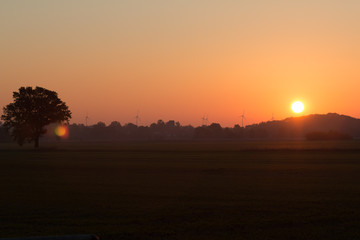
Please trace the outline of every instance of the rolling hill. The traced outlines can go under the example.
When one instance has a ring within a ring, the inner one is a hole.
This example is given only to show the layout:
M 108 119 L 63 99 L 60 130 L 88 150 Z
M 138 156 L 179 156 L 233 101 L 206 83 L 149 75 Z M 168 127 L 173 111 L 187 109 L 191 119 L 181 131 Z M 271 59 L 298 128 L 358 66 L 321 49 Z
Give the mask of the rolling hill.
M 352 117 L 335 113 L 330 113 L 326 114 L 315 114 L 304 116 L 287 118 L 283 120 L 264 122 L 257 124 L 246 126 L 245 133 L 247 137 L 270 138 L 305 138 L 308 134 L 315 133 L 336 133 L 344 136 L 347 135 L 356 138 L 360 138 L 360 120 Z

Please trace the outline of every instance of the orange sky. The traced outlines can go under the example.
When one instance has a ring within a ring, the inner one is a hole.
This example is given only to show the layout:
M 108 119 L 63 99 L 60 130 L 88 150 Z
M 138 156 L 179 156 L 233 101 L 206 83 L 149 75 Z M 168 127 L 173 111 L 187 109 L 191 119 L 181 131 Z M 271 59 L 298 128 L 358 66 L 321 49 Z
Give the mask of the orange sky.
M 304 114 L 336 112 L 359 118 L 360 56 L 360 1 L 303 0 L 295 1 L 282 0 L 272 1 L 265 0 L 239 1 L 228 0 L 220 1 L 203 0 L 155 1 L 114 1 L 110 0 L 100 1 L 82 0 L 74 1 L 2 0 L 0 4 L 0 107 L 12 102 L 12 92 L 23 86 L 41 86 L 58 92 L 61 99 L 67 103 L 73 113 L 72 123 L 84 123 L 86 112 L 90 115 L 89 123 L 118 121 L 122 123 L 133 122 L 138 111 L 142 124 L 147 125 L 160 119 L 165 121 L 173 119 L 185 124 L 200 125 L 202 115 L 207 115 L 210 122 L 217 122 L 224 126 L 231 126 L 242 121 L 240 116 L 244 110 L 247 124 L 270 120 L 273 113 L 276 120 L 296 115 L 290 109 L 292 101 L 301 100 L 305 105 Z

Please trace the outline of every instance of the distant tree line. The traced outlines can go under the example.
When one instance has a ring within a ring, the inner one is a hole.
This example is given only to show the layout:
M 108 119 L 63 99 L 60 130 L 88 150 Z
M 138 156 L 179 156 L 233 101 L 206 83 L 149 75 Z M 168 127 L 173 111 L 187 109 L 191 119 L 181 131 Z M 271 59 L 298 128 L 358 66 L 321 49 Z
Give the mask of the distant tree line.
M 122 126 L 119 122 L 115 121 L 106 126 L 105 122 L 98 122 L 97 124 L 87 127 L 82 124 L 72 124 L 68 126 L 70 134 L 68 139 L 75 140 L 108 140 L 112 141 L 121 140 L 140 140 L 151 141 L 174 140 L 208 139 L 217 139 L 240 138 L 244 137 L 244 128 L 242 128 L 237 125 L 233 128 L 222 128 L 220 124 L 216 123 L 213 123 L 207 126 L 194 127 L 190 125 L 183 126 L 178 122 L 171 120 L 164 122 L 163 120 L 159 120 L 155 123 L 153 123 L 148 126 L 137 126 L 132 123 L 128 123 Z
M 111 122 L 108 126 L 103 122 L 99 122 L 96 124 L 90 126 L 86 126 L 82 124 L 72 124 L 68 126 L 69 132 L 70 132 L 69 137 L 70 140 L 107 140 L 111 141 L 122 140 L 155 140 L 188 139 L 192 137 L 193 132 L 194 128 L 191 126 L 181 126 L 179 122 L 171 121 L 166 122 L 159 120 L 155 123 L 153 123 L 149 126 L 138 126 L 132 123 L 128 123 L 124 125 L 117 121 Z
M 107 125 L 101 121 L 93 125 L 87 126 L 83 124 L 72 124 L 68 125 L 69 137 L 65 140 L 84 141 L 152 141 L 175 140 L 190 140 L 194 139 L 198 140 L 207 139 L 231 139 L 254 138 L 258 138 L 266 136 L 262 131 L 250 130 L 236 125 L 232 128 L 228 127 L 223 128 L 219 123 L 214 123 L 197 127 L 189 125 L 182 126 L 179 122 L 172 120 L 165 122 L 162 120 L 158 120 L 158 121 L 147 126 L 138 126 L 132 123 L 128 123 L 123 125 L 118 121 L 114 121 Z M 54 132 L 55 126 L 50 125 L 47 129 L 43 139 L 49 141 L 55 140 L 60 138 L 55 136 Z M 0 141 L 10 141 L 11 138 L 5 127 L 0 124 Z
M 333 113 L 322 115 L 312 115 L 296 118 L 289 118 L 279 121 L 271 121 L 254 124 L 242 127 L 237 124 L 232 127 L 223 127 L 218 123 L 212 123 L 209 125 L 194 127 L 190 125 L 183 126 L 178 122 L 171 120 L 166 122 L 160 120 L 147 126 L 137 126 L 131 122 L 122 126 L 119 122 L 115 121 L 107 126 L 102 122 L 87 127 L 81 124 L 73 124 L 69 126 L 70 135 L 69 139 L 78 140 L 87 140 L 91 139 L 98 140 L 170 140 L 179 140 L 226 139 L 267 139 L 271 140 L 282 139 L 333 140 L 341 140 L 355 138 L 360 138 L 360 120 L 346 116 Z
M 190 125 L 183 126 L 179 122 L 172 120 L 166 121 L 160 120 L 147 126 L 138 126 L 132 123 L 128 123 L 123 125 L 118 121 L 114 121 L 107 125 L 103 122 L 99 122 L 93 125 L 87 126 L 83 124 L 71 124 L 67 126 L 69 131 L 69 137 L 64 141 L 156 141 L 179 140 L 236 140 L 267 139 L 271 140 L 282 139 L 332 140 L 342 140 L 360 137 L 360 120 L 346 117 L 339 115 L 322 115 L 320 116 L 310 116 L 302 118 L 291 118 L 280 121 L 273 121 L 250 125 L 242 127 L 237 124 L 232 127 L 223 127 L 218 123 L 194 127 Z M 53 134 L 54 127 L 51 126 L 46 128 L 47 132 L 43 138 L 46 141 L 52 141 L 55 139 L 61 139 Z M 9 142 L 11 139 L 4 126 L 0 125 L 0 142 Z

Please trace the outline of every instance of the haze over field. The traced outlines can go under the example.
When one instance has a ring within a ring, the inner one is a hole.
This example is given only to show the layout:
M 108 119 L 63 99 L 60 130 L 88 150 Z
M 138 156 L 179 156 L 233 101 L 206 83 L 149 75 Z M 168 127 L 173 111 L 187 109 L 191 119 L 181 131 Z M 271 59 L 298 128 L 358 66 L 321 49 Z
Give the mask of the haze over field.
M 301 100 L 305 105 L 305 110 L 301 115 L 335 112 L 359 118 L 358 94 L 360 71 L 358 66 L 360 55 L 360 2 L 355 0 L 337 1 L 314 0 L 296 1 L 281 0 L 277 1 L 258 0 L 250 1 L 189 1 L 90 1 L 2 0 L 0 4 L 0 108 L 12 101 L 12 92 L 23 86 L 41 86 L 58 92 L 61 99 L 66 102 L 73 113 L 72 123 L 84 123 L 87 111 L 90 117 L 90 125 L 102 120 L 108 124 L 115 119 L 121 123 L 134 122 L 138 111 L 142 124 L 147 125 L 159 119 L 179 121 L 183 124 L 201 125 L 201 116 L 207 115 L 210 122 L 219 122 L 223 127 L 241 123 L 240 115 L 245 111 L 247 124 L 270 120 L 273 114 L 276 120 L 296 115 L 290 108 L 292 101 Z

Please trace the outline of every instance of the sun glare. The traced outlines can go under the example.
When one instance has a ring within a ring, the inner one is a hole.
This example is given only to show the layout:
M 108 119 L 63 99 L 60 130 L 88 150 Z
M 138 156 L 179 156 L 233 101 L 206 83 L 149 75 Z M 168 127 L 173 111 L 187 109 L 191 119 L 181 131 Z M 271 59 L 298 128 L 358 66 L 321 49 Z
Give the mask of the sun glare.
M 303 112 L 304 108 L 304 104 L 301 102 L 299 101 L 297 101 L 293 103 L 291 109 L 292 107 L 293 112 L 298 113 L 299 113 Z

